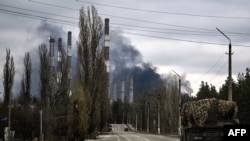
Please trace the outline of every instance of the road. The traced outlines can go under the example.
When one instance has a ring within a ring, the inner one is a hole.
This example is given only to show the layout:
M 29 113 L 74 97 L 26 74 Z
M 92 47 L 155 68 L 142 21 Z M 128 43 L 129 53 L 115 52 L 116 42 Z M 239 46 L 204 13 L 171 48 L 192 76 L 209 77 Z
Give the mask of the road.
M 94 140 L 86 140 L 89 141 L 179 141 L 179 138 L 167 136 L 161 135 L 157 135 L 149 134 L 139 133 L 131 131 L 124 131 L 126 125 L 122 124 L 112 124 L 112 132 L 114 133 L 106 135 L 102 135 L 98 136 L 98 139 Z

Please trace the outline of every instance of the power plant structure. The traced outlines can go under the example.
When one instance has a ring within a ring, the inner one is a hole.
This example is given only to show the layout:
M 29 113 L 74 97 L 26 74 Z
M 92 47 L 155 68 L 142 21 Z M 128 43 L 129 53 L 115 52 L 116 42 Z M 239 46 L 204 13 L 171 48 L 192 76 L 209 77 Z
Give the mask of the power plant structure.
M 121 87 L 120 91 L 121 101 L 124 102 L 125 98 L 125 81 L 123 80 L 121 80 Z
M 133 77 L 132 74 L 129 78 L 129 103 L 132 103 L 133 101 L 133 95 L 134 97 L 133 90 L 134 92 L 133 87 Z
M 71 65 L 72 49 L 72 39 L 71 41 L 72 32 L 70 31 L 68 31 L 67 42 L 67 58 L 66 62 L 67 76 L 67 84 L 69 89 L 67 93 L 70 95 L 71 91 L 70 88 L 72 76 Z M 56 80 L 57 84 L 60 84 L 62 82 L 63 72 L 63 64 L 62 59 L 63 55 L 62 38 L 58 38 L 58 46 L 57 65 L 57 69 Z M 54 67 L 54 63 L 53 62 L 54 56 L 52 52 L 54 52 L 52 47 L 51 46 L 50 53 L 50 57 L 51 64 L 50 62 L 52 68 Z
M 109 58 L 109 48 L 110 44 L 109 33 L 109 19 L 107 18 L 105 18 L 104 33 L 105 33 L 104 38 L 104 57 L 106 66 L 106 70 L 108 74 L 107 75 L 107 87 L 109 99 L 112 101 L 112 97 L 111 99 L 112 96 L 110 92 L 110 86 L 109 82 L 110 84 L 109 80 L 110 82 L 109 75 L 110 75 L 109 72 L 110 74 L 109 69 L 110 71 L 109 66 L 110 68 L 109 60 L 110 56 Z
M 68 91 L 68 95 L 71 95 L 71 88 L 72 72 L 71 64 L 72 52 L 72 32 L 70 31 L 68 31 L 67 47 L 67 71 L 68 77 L 67 75 L 68 79 L 68 89 L 69 87 Z
M 58 38 L 58 49 L 57 64 L 57 83 L 60 84 L 62 79 L 62 38 Z
M 49 61 L 49 67 L 50 75 L 49 73 L 50 83 L 50 91 L 51 89 L 50 93 L 52 94 L 47 97 L 46 97 L 45 101 L 46 99 L 46 105 L 49 109 L 50 104 L 52 101 L 51 97 L 55 94 L 55 85 L 54 81 L 55 81 L 54 75 L 55 71 L 54 53 L 54 49 L 55 39 L 51 37 L 49 37 L 49 58 L 50 56 Z
M 113 80 L 112 91 L 112 101 L 117 101 L 117 100 L 119 97 L 122 102 L 125 102 L 125 100 L 129 102 L 129 103 L 133 103 L 134 97 L 134 86 L 133 77 L 134 76 L 130 75 L 129 80 L 128 82 L 122 79 L 120 81 L 120 86 L 119 84 L 120 88 L 119 95 L 118 97 L 117 90 L 117 84 L 115 80 Z M 126 85 L 127 83 L 128 84 L 127 86 L 129 87 L 126 87 Z
M 49 64 L 50 63 L 49 65 L 50 69 L 50 70 L 53 74 L 55 69 L 54 56 L 54 45 L 55 41 L 54 38 L 50 37 L 49 38 L 50 48 L 49 52 L 50 60 Z
M 113 81 L 113 88 L 112 101 L 117 101 L 117 86 L 116 81 Z
M 67 77 L 67 89 L 68 87 L 67 94 L 70 95 L 71 95 L 71 85 L 72 75 L 71 66 L 72 48 L 72 32 L 70 31 L 68 31 L 68 35 L 67 50 L 67 58 L 65 64 L 67 70 L 67 76 L 63 76 L 63 68 L 66 68 L 64 67 L 63 66 L 63 53 L 62 38 L 58 38 L 58 42 L 57 57 L 57 67 L 55 72 L 55 47 L 54 49 L 55 43 L 55 39 L 51 37 L 49 37 L 49 64 L 50 74 L 49 76 L 51 80 L 50 83 L 51 91 L 52 89 L 51 93 L 53 96 L 56 92 L 56 83 L 59 84 L 63 83 L 62 82 L 62 77 Z M 48 97 L 48 102 L 51 102 L 49 98 Z

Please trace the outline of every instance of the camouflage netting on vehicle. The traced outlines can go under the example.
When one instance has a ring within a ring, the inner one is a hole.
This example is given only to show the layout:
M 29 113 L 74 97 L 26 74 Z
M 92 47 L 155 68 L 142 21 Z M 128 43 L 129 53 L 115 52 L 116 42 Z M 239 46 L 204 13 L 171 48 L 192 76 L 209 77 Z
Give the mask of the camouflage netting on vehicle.
M 212 98 L 208 99 L 204 99 L 196 101 L 189 101 L 183 104 L 182 108 L 181 109 L 182 122 L 182 126 L 186 126 L 190 127 L 195 126 L 201 126 L 201 127 L 208 124 L 212 124 L 219 120 L 234 120 L 237 124 L 238 120 L 237 117 L 237 113 L 238 111 L 236 102 L 232 101 L 223 100 L 219 100 L 215 98 Z

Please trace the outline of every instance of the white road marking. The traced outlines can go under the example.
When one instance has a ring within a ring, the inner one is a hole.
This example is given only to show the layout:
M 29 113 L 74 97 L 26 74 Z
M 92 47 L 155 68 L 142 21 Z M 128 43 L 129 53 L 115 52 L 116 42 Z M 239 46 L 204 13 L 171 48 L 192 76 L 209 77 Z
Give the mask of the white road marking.
M 114 127 L 113 125 L 112 129 L 114 134 L 117 139 L 117 141 L 121 141 L 120 140 L 117 134 L 119 134 L 117 132 L 117 128 L 116 127 L 118 126 Z M 119 125 L 118 127 L 120 128 Z
M 142 139 L 146 141 L 151 141 L 149 139 L 141 137 L 142 136 L 134 135 L 136 137 Z
M 118 141 L 120 141 L 119 137 L 118 136 L 116 132 L 115 135 Z

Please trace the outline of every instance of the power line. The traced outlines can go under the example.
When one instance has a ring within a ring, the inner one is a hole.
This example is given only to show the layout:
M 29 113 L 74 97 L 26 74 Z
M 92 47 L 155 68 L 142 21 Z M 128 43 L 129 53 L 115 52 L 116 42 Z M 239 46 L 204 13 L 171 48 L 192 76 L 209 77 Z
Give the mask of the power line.
M 0 5 L 1 6 L 3 6 L 16 9 L 24 10 L 30 12 L 40 13 L 42 14 L 51 15 L 59 17 L 74 19 L 78 19 L 79 18 L 73 17 L 72 17 L 61 15 L 56 14 L 52 13 L 43 12 L 35 10 L 26 9 L 12 6 L 1 4 Z M 154 29 L 164 30 L 162 29 L 166 30 L 179 31 L 190 32 L 194 32 L 201 33 L 199 32 L 204 33 L 213 33 L 211 32 L 194 31 L 186 30 L 170 29 L 159 28 L 149 27 L 138 26 L 132 25 L 128 25 L 113 23 L 116 25 L 128 26 L 133 27 L 147 28 Z M 54 6 L 56 5 L 51 5 Z M 65 8 L 67 7 L 62 7 Z M 173 34 L 175 34 L 174 32 Z M 61 9 L 61 6 L 60 7 Z
M 192 82 L 190 83 L 195 83 L 200 80 L 206 75 L 219 63 L 222 58 L 223 58 L 224 54 L 220 56 L 220 57 L 216 62 L 216 63 L 211 66 L 205 74 L 204 74 L 199 78 Z
M 245 19 L 249 20 L 250 18 L 250 17 L 237 17 L 221 16 L 209 15 L 193 14 L 182 13 L 172 12 L 160 11 L 150 10 L 134 8 L 126 7 L 115 5 L 104 4 L 102 3 L 90 2 L 82 0 L 76 0 L 76 1 L 84 3 L 92 4 L 102 6 L 116 8 L 129 10 L 138 11 L 154 13 L 166 14 L 182 16 L 190 16 L 195 17 L 212 18 L 229 19 L 234 19 L 238 20 L 241 19 Z
M 49 13 L 40 11 L 27 9 L 13 6 L 6 5 L 4 4 L 0 4 L 0 6 L 9 7 L 10 8 L 22 10 L 30 12 L 33 12 L 43 14 L 56 16 L 65 18 L 74 19 L 79 19 L 75 17 L 71 17 L 63 15 L 58 15 L 53 13 Z
M 40 19 L 56 23 L 68 25 L 73 26 L 77 26 L 76 23 L 69 21 L 57 19 L 51 18 L 40 16 L 39 16 L 25 13 L 13 11 L 10 10 L 0 9 L 0 12 L 1 10 L 3 14 L 4 13 L 20 16 L 33 19 Z M 190 42 L 204 44 L 223 45 L 228 45 L 226 44 L 222 44 L 210 42 L 199 41 L 189 40 L 180 39 L 174 38 L 170 38 L 157 36 L 142 34 L 135 33 L 129 32 L 122 32 L 124 33 L 140 36 L 155 38 L 162 39 L 171 40 L 187 42 Z M 245 47 L 250 47 L 250 46 L 244 45 L 234 45 L 232 46 Z
M 209 81 L 211 83 L 212 80 L 220 73 L 227 63 L 226 61 L 217 72 Z
M 69 21 L 58 19 L 52 18 L 41 16 L 29 14 L 21 12 L 14 11 L 3 9 L 0 8 L 0 11 L 3 13 L 9 14 L 13 15 L 20 16 L 28 18 L 33 19 L 43 20 L 52 22 L 57 23 L 68 25 L 75 26 L 78 24 L 70 21 Z
M 34 12 L 43 14 L 56 16 L 60 17 L 73 19 L 77 19 L 76 17 L 72 17 L 61 15 L 56 14 L 52 13 L 43 12 L 35 10 L 26 9 L 18 7 L 11 6 L 2 4 L 0 4 L 0 6 L 3 6 L 11 8 L 23 10 L 31 12 Z M 149 27 L 142 26 L 128 25 L 126 25 L 124 24 L 110 23 L 116 25 L 128 26 L 132 27 L 147 28 L 153 29 L 166 30 L 179 31 L 190 32 L 205 33 L 216 33 L 214 32 L 205 32 L 201 31 L 187 30 L 170 29 L 159 28 Z M 70 8 L 59 6 L 59 8 L 66 8 L 68 9 Z M 47 3 L 45 3 L 37 2 L 40 4 L 46 4 L 47 6 Z M 48 4 L 51 6 L 55 6 L 57 5 Z M 75 10 L 79 11 L 80 10 L 74 9 L 73 10 Z M 71 10 L 73 9 L 71 9 L 69 10 Z
M 129 27 L 135 27 L 147 29 L 154 29 L 159 30 L 163 31 L 161 30 L 174 31 L 180 32 L 197 33 L 202 33 L 206 34 L 213 33 L 218 33 L 215 31 L 205 31 L 189 30 L 177 29 L 165 28 L 161 28 L 149 26 L 143 26 L 123 24 L 117 23 L 110 23 L 111 25 L 115 25 Z M 250 33 L 235 32 L 227 31 L 228 32 L 224 32 L 231 35 L 242 35 L 246 36 L 250 35 Z
M 135 21 L 154 24 L 160 25 L 164 25 L 176 27 L 181 28 L 193 29 L 193 31 L 183 30 L 181 31 L 194 32 L 205 32 L 203 33 L 208 32 L 214 33 L 216 32 L 212 29 L 208 29 L 192 27 L 186 26 L 176 25 L 164 23 L 155 22 L 151 21 L 143 20 L 131 18 L 118 16 L 108 14 L 104 14 L 100 13 L 100 15 L 107 16 L 115 18 L 130 20 Z M 31 2 L 44 5 L 49 6 L 60 8 L 66 9 L 70 10 L 79 11 L 79 9 L 76 9 L 72 8 L 59 5 L 52 4 L 44 2 L 41 2 L 33 0 L 28 0 Z M 228 31 L 225 33 L 230 34 L 243 34 L 250 35 L 250 33 L 246 33 L 232 32 Z M 133 27 L 134 27 L 134 25 L 130 25 Z M 175 29 L 173 30 L 177 30 L 179 29 Z M 150 28 L 152 28 L 151 26 Z M 197 31 L 194 31 L 195 30 Z M 205 31 L 202 31 L 203 30 Z
M 155 24 L 159 25 L 163 25 L 176 27 L 183 28 L 191 29 L 200 30 L 209 31 L 213 31 L 215 30 L 209 29 L 200 28 L 185 26 L 177 25 L 165 23 L 156 22 L 152 21 L 143 20 L 131 18 L 118 16 L 107 14 L 101 14 L 100 12 L 100 15 L 102 15 L 115 18 L 130 20 L 140 22 Z M 32 2 L 44 5 L 51 6 L 59 8 L 67 9 L 70 10 L 74 10 L 74 11 L 77 9 L 74 9 L 67 7 L 56 5 L 44 2 L 40 2 L 32 0 L 28 0 L 31 2 Z
M 144 20 L 132 18 L 117 16 L 112 15 L 108 14 L 100 14 L 103 15 L 116 18 L 124 19 L 134 21 L 146 23 L 149 23 L 158 25 L 162 25 L 175 27 L 182 28 L 191 29 L 207 31 L 215 31 L 211 29 L 200 28 L 188 26 L 175 25 L 173 24 L 163 23 L 151 21 Z
M 189 40 L 181 39 L 173 38 L 163 37 L 150 35 L 142 34 L 135 33 L 129 32 L 122 32 L 124 33 L 133 35 L 140 36 L 155 38 L 162 39 L 170 40 L 179 41 L 188 42 L 195 43 L 206 44 L 217 45 L 221 45 L 225 46 L 223 45 L 229 45 L 227 44 L 221 43 L 207 42 L 201 41 Z M 250 46 L 246 45 L 239 45 L 236 44 L 232 46 L 243 47 L 250 47 Z
M 203 34 L 199 33 L 201 34 L 197 33 L 196 34 L 194 33 L 177 32 L 171 32 L 161 31 L 163 30 L 159 31 L 153 30 L 137 29 L 135 28 L 131 28 L 117 27 L 119 26 L 113 27 L 113 26 L 110 28 L 114 29 L 129 30 L 136 31 L 149 32 L 156 33 L 171 34 L 186 35 L 202 36 L 220 36 L 222 35 L 214 34 L 206 34 L 208 33 L 204 34 L 206 33 Z M 248 36 L 250 35 L 242 34 L 233 34 L 230 36 Z
M 81 10 L 79 9 L 77 9 L 63 6 L 57 5 L 52 4 L 48 3 L 41 2 L 32 0 L 27 0 L 31 2 L 40 4 L 45 5 L 56 7 L 70 10 L 79 11 Z
M 173 31 L 186 32 L 201 33 L 217 33 L 214 31 L 203 31 L 191 30 L 177 29 L 163 28 L 149 26 L 145 26 L 131 25 L 126 24 L 114 23 L 110 23 L 111 25 L 115 25 L 129 27 L 135 27 L 147 29 L 151 29 L 162 30 Z
M 214 32 L 205 32 L 201 31 L 187 30 L 170 29 L 159 28 L 149 27 L 141 26 L 129 25 L 113 23 L 112 24 L 124 26 L 136 27 L 143 28 L 157 29 L 162 30 L 160 31 L 143 30 L 133 29 L 138 31 L 156 32 L 160 33 L 177 34 L 193 35 L 210 36 L 218 36 L 220 35 L 214 34 L 209 35 L 208 33 L 216 33 Z M 33 12 L 42 14 L 51 15 L 59 17 L 67 18 L 72 19 L 77 19 L 79 18 L 62 15 L 54 14 L 55 13 L 50 13 L 34 10 L 27 9 L 18 7 L 12 6 L 1 4 L 0 5 L 1 6 L 8 7 L 10 8 L 22 10 L 30 12 Z M 163 32 L 161 31 L 163 30 L 167 30 L 178 31 L 183 32 L 181 33 L 175 33 Z M 235 34 L 239 35 L 237 34 L 244 35 L 250 35 L 249 33 L 236 33 L 230 32 L 227 34 L 233 34 L 233 35 Z M 190 32 L 201 33 L 205 33 L 203 34 L 195 34 L 183 33 L 184 32 Z M 132 29 L 125 28 L 121 28 L 123 29 L 132 30 Z
M 13 11 L 4 9 L 0 9 L 0 11 L 2 11 L 4 13 L 15 15 L 21 16 L 33 19 L 40 19 L 52 22 L 64 24 L 66 25 L 77 26 L 77 23 L 75 22 L 64 20 L 52 18 L 41 16 L 29 14 L 21 12 Z M 210 42 L 199 41 L 189 40 L 180 39 L 174 38 L 170 38 L 157 36 L 141 34 L 128 32 L 122 32 L 124 33 L 131 34 L 139 36 L 151 37 L 154 38 L 163 39 L 179 41 L 189 42 L 205 44 L 223 45 L 227 45 L 226 44 L 222 44 Z M 235 45 L 233 46 L 246 47 L 250 47 L 250 46 L 244 45 Z

